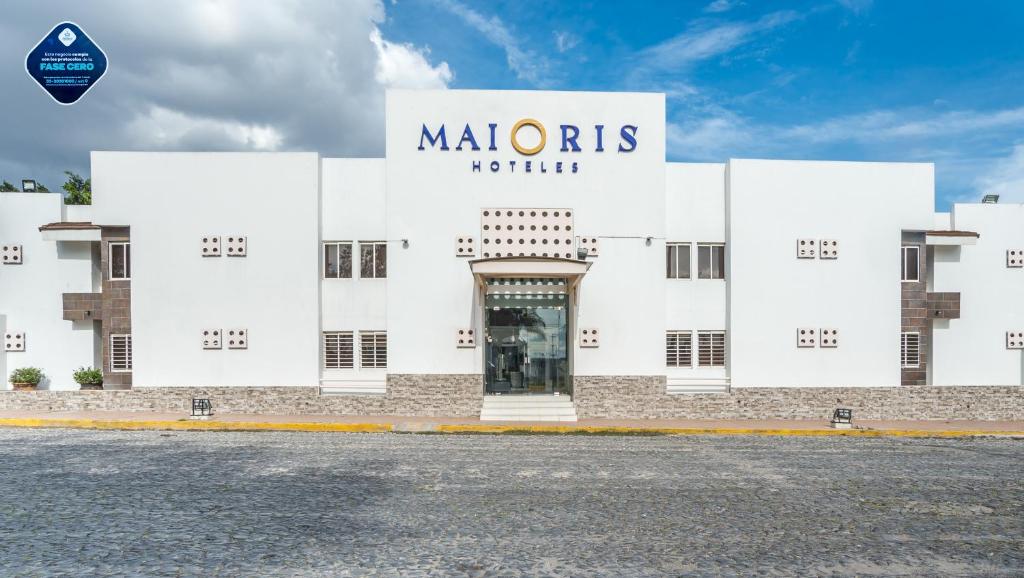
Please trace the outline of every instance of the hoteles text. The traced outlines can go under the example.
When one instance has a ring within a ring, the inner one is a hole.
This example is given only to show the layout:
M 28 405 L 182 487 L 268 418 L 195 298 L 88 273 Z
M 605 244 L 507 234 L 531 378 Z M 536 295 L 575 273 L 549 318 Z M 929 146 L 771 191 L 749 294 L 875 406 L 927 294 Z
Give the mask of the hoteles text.
M 474 132 L 470 123 L 465 125 L 454 147 L 450 148 L 446 126 L 442 124 L 432 132 L 424 122 L 421 129 L 418 150 L 425 150 L 429 147 L 441 151 L 457 150 L 482 151 L 481 141 L 488 151 L 498 151 L 498 123 L 488 123 L 486 131 Z M 560 153 L 582 153 L 584 146 L 598 153 L 605 152 L 606 126 L 601 124 L 593 125 L 593 130 L 587 129 L 585 137 L 579 126 L 563 123 L 559 126 L 560 136 Z M 526 118 L 515 123 L 509 132 L 509 143 L 519 154 L 526 156 L 537 155 L 547 146 L 547 129 L 537 120 Z M 521 171 L 543 173 L 551 172 L 556 173 L 578 173 L 580 164 L 575 161 L 555 161 L 550 168 L 544 161 L 526 161 L 518 163 Z M 631 153 L 637 149 L 637 125 L 627 125 L 619 126 L 617 142 L 608 146 L 619 153 Z M 481 172 L 483 165 L 495 174 L 505 166 L 509 172 L 516 172 L 517 160 L 504 161 L 492 160 L 485 165 L 479 160 L 473 160 L 471 166 L 473 172 Z M 539 135 L 539 140 L 534 146 L 526 147 L 519 142 L 519 132 L 525 127 L 532 127 Z M 478 134 L 484 138 L 478 142 Z

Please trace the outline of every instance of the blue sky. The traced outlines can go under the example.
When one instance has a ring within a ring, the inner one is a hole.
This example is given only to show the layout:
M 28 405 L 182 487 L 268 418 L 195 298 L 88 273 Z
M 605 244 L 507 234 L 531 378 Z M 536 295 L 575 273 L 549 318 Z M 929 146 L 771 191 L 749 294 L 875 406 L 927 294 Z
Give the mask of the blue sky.
M 665 91 L 670 125 L 669 160 L 718 162 L 730 157 L 753 157 L 935 162 L 940 209 L 954 199 L 975 199 L 988 178 L 1010 177 L 1021 199 L 1024 132 L 1024 2 L 850 1 L 764 2 L 719 0 L 700 2 L 560 2 L 504 1 L 474 4 L 448 0 L 399 0 L 381 29 L 395 40 L 429 47 L 431 57 L 445 60 L 455 72 L 451 87 Z
M 985 192 L 1000 193 L 1005 201 L 1024 201 L 1024 1 L 825 0 L 785 2 L 722 0 L 663 2 L 404 0 L 301 0 L 266 2 L 247 0 L 163 0 L 157 3 L 122 0 L 9 0 L 0 23 L 0 72 L 5 104 L 0 109 L 0 177 L 12 181 L 33 176 L 56 190 L 66 168 L 88 174 L 89 150 L 312 150 L 327 156 L 383 156 L 383 94 L 389 88 L 539 89 L 665 92 L 668 98 L 667 152 L 670 161 L 721 161 L 742 157 L 935 162 L 938 209 L 945 210 L 952 201 L 976 201 Z M 73 107 L 56 106 L 25 74 L 24 56 L 44 33 L 63 20 L 74 20 L 107 52 L 111 65 L 102 81 Z

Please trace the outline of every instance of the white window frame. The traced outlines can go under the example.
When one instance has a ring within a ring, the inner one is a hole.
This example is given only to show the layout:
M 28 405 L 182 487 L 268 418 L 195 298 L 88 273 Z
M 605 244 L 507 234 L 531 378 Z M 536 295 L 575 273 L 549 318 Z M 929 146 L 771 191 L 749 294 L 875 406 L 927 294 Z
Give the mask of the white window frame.
M 129 241 L 108 241 L 108 278 L 111 280 L 131 280 L 131 254 Z M 114 253 L 115 247 L 120 247 L 124 254 L 125 270 L 126 277 L 114 277 Z
M 360 279 L 387 279 L 387 254 L 386 241 L 358 241 L 358 254 L 353 256 L 353 267 L 357 266 L 354 261 L 358 260 L 359 276 Z M 373 275 L 368 277 L 363 276 L 362 265 L 362 246 L 373 246 Z M 377 277 L 376 270 L 376 254 L 380 246 L 384 246 L 385 250 L 384 271 L 384 275 Z
M 360 369 L 387 369 L 387 332 L 383 330 L 359 330 L 359 363 Z M 372 352 L 369 357 L 373 361 L 369 364 L 366 363 L 367 358 L 366 349 L 368 345 Z M 383 343 L 378 339 L 382 338 Z
M 356 261 L 361 257 L 354 252 L 357 248 L 352 241 L 326 241 L 322 243 L 321 265 L 323 269 L 322 274 L 322 279 L 352 279 L 354 276 L 354 272 Z M 326 261 L 327 263 L 327 252 L 332 249 L 335 251 L 335 258 L 339 266 L 338 275 L 330 277 L 327 273 Z M 349 264 L 348 275 L 341 275 L 342 271 L 341 267 L 340 250 L 340 246 L 348 246 L 350 254 L 350 260 Z
M 693 332 L 689 330 L 668 330 L 666 333 L 666 366 L 670 368 L 692 368 L 694 361 Z M 681 358 L 685 355 L 688 359 L 687 363 L 681 363 Z M 682 345 L 684 337 L 687 344 L 684 349 Z M 672 344 L 673 337 L 675 340 L 675 345 L 674 350 Z
M 692 243 L 686 242 L 668 242 L 666 245 L 666 278 L 678 280 L 692 280 L 693 266 L 693 254 Z M 688 252 L 688 269 L 685 277 L 681 276 L 682 270 L 679 266 L 679 250 L 683 248 Z M 672 248 L 676 248 L 675 257 L 675 262 L 677 274 L 675 277 L 672 277 L 668 268 L 668 260 L 672 254 Z
M 921 247 L 918 245 L 903 245 L 901 248 L 902 253 L 901 264 L 901 282 L 914 283 L 920 282 L 920 251 Z M 912 279 L 908 277 L 908 270 L 907 265 L 911 262 L 908 258 L 908 252 L 913 251 L 915 255 L 914 266 L 915 278 Z
M 109 337 L 110 341 L 109 364 L 111 373 L 127 373 L 132 371 L 133 364 L 132 355 L 132 338 L 131 334 L 111 334 Z M 115 360 L 117 357 L 115 353 L 117 349 L 114 341 L 118 339 L 124 339 L 124 346 L 125 352 L 123 356 L 124 363 L 115 366 Z
M 356 369 L 356 349 L 355 336 L 353 331 L 324 331 L 322 334 L 321 344 L 323 357 L 322 362 L 322 369 L 327 370 L 351 370 Z M 336 365 L 328 365 L 328 359 L 332 355 L 337 360 Z M 348 354 L 347 364 L 345 358 L 345 342 L 347 340 Z
M 919 369 L 921 365 L 921 349 L 920 332 L 901 332 L 900 349 L 900 353 L 901 369 Z M 914 342 L 912 347 L 910 343 L 912 337 Z M 909 363 L 912 358 L 914 363 Z
M 726 272 L 726 264 L 725 249 L 726 245 L 723 243 L 697 243 L 697 249 L 696 253 L 697 257 L 696 271 L 698 280 L 720 281 L 725 280 Z M 700 256 L 701 248 L 709 248 L 709 254 L 712 272 L 710 277 L 702 277 L 700 267 Z M 714 257 L 716 248 L 720 248 L 722 255 L 722 260 L 721 277 L 714 276 L 715 265 L 717 261 Z
M 697 332 L 697 341 L 696 350 L 697 348 L 696 363 L 699 368 L 722 368 L 726 367 L 728 362 L 727 355 L 727 348 L 726 331 L 722 330 L 702 330 Z M 711 350 L 709 354 L 710 363 L 704 364 L 701 359 L 704 353 L 704 348 L 701 344 L 701 337 L 706 336 L 710 336 Z M 715 363 L 714 336 L 721 336 L 721 363 Z

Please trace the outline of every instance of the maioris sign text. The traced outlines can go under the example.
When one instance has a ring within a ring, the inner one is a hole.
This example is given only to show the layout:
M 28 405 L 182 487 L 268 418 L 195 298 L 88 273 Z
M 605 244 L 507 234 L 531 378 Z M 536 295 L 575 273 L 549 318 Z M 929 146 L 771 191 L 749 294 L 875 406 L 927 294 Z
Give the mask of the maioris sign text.
M 495 155 L 488 159 L 475 158 L 467 159 L 472 172 L 515 172 L 546 174 L 575 174 L 581 170 L 581 163 L 572 158 L 572 154 L 588 150 L 595 153 L 626 154 L 634 152 L 638 145 L 636 125 L 625 124 L 611 129 L 602 124 L 582 127 L 570 124 L 559 124 L 557 132 L 551 137 L 555 142 L 549 143 L 548 129 L 540 122 L 531 118 L 523 118 L 506 130 L 496 122 L 475 128 L 469 123 L 449 134 L 446 124 L 432 127 L 422 123 L 418 150 L 423 151 L 430 149 L 449 152 L 461 151 L 480 152 L 484 150 L 501 154 L 507 145 L 521 156 L 517 158 L 501 158 Z M 556 147 L 559 154 L 565 153 L 565 157 L 537 160 L 528 158 L 542 152 L 549 146 Z

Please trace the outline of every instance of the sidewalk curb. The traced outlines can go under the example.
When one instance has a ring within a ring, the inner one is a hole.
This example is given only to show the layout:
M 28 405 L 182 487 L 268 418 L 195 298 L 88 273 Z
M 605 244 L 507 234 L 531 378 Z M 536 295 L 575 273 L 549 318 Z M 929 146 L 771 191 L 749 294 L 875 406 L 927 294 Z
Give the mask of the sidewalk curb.
M 411 424 L 294 422 L 290 423 L 260 422 L 237 422 L 182 420 L 116 420 L 48 418 L 0 418 L 0 427 L 27 428 L 51 428 L 117 430 L 238 431 L 285 431 L 310 432 L 438 434 L 461 435 L 594 435 L 651 436 L 745 435 L 791 437 L 823 437 L 827 436 L 858 437 L 962 438 L 979 437 L 1008 437 L 1024 439 L 1024 431 L 945 430 L 813 429 L 704 428 L 671 428 L 614 426 L 520 425 L 436 424 L 421 422 Z
M 233 422 L 201 421 L 184 419 L 180 421 L 160 420 L 104 420 L 80 419 L 17 418 L 0 418 L 0 427 L 31 428 L 57 428 L 111 430 L 172 430 L 195 431 L 282 431 L 327 432 L 381 433 L 393 431 L 393 424 L 385 423 L 328 423 L 308 422 L 286 423 L 260 422 Z

